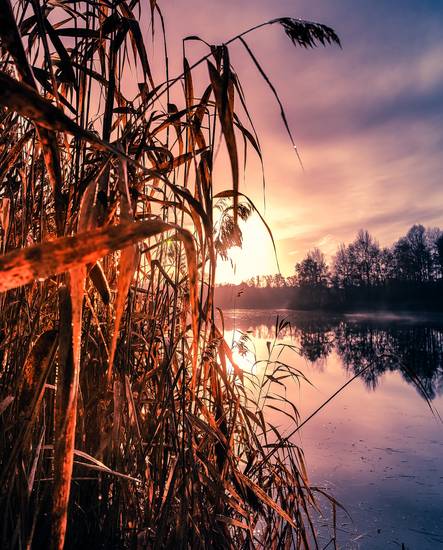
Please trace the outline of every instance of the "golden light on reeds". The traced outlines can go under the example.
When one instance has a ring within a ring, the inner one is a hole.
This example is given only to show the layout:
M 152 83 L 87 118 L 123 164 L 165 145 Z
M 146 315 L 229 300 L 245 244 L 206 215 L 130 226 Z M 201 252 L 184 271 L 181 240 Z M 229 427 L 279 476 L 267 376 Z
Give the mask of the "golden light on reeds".
M 206 548 L 300 545 L 315 535 L 308 519 L 315 497 L 305 477 L 302 455 L 287 440 L 276 441 L 272 458 L 267 455 L 268 426 L 261 410 L 242 390 L 242 374 L 216 320 L 213 296 L 217 259 L 241 240 L 237 222 L 253 213 L 255 207 L 240 191 L 239 141 L 260 156 L 260 148 L 249 119 L 239 77 L 232 69 L 228 44 L 211 47 L 204 59 L 192 64 L 183 58 L 183 74 L 157 84 L 153 79 L 139 17 L 139 1 L 51 3 L 0 0 L 0 191 L 2 199 L 0 277 L 0 408 L 1 412 L 0 471 L 1 547 L 26 548 L 50 543 L 51 548 L 75 547 Z M 305 47 L 339 41 L 331 28 L 285 17 L 264 24 L 280 26 L 294 43 Z M 230 188 L 214 194 L 213 156 L 221 141 L 226 145 Z M 161 8 L 151 1 L 152 32 L 161 22 Z M 193 81 L 194 68 L 206 64 L 207 82 Z M 214 209 L 222 210 L 223 223 L 214 225 Z M 262 69 L 257 67 L 278 100 L 278 95 Z M 245 41 L 241 39 L 254 64 L 259 65 Z M 138 91 L 130 97 L 136 78 Z M 282 121 L 291 135 L 283 110 Z

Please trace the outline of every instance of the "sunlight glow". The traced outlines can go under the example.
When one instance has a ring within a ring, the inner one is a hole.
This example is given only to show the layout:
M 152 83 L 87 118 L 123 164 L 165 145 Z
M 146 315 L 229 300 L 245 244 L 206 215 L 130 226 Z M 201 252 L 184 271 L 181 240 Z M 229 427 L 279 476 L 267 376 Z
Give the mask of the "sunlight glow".
M 243 234 L 243 244 L 242 248 L 236 247 L 232 248 L 229 252 L 230 259 L 226 261 L 219 260 L 217 264 L 217 273 L 216 282 L 220 284 L 225 283 L 237 284 L 256 275 L 273 274 L 279 271 L 277 265 L 271 239 L 267 230 L 257 215 L 254 215 L 245 222 L 240 222 L 240 226 Z
M 225 338 L 232 350 L 232 356 L 237 366 L 244 372 L 253 373 L 255 369 L 256 358 L 252 350 L 253 345 L 252 342 L 246 343 L 248 350 L 246 353 L 240 353 L 238 345 L 241 341 L 243 335 L 243 331 L 233 330 L 227 330 L 225 333 Z M 228 370 L 232 372 L 233 368 L 228 361 Z

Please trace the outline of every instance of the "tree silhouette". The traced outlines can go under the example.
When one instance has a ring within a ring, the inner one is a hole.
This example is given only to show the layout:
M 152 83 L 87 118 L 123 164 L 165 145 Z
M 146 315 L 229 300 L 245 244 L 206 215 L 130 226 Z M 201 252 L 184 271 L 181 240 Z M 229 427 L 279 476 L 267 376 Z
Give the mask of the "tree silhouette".
M 421 283 L 430 279 L 432 271 L 431 253 L 428 244 L 426 236 L 426 231 L 423 225 L 413 225 L 408 232 L 406 236 L 401 238 L 394 246 L 394 252 L 397 274 L 398 278 Z
M 329 272 L 325 257 L 323 253 L 317 248 L 310 251 L 302 262 L 296 264 L 295 269 L 298 285 L 301 287 L 323 287 L 327 285 L 329 278 Z

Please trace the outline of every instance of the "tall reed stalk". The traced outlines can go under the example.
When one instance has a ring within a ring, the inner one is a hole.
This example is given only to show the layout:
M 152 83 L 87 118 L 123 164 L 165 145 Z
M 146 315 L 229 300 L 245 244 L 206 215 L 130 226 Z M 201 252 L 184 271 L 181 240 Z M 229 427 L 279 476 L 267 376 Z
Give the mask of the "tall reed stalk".
M 307 547 L 314 534 L 310 514 L 316 500 L 306 478 L 302 452 L 267 424 L 262 408 L 246 397 L 242 374 L 223 336 L 223 318 L 214 307 L 213 295 L 217 258 L 242 240 L 237 218 L 246 218 L 255 207 L 239 191 L 240 167 L 239 138 L 261 157 L 260 145 L 250 120 L 240 82 L 231 65 L 228 44 L 241 42 L 278 100 L 278 95 L 244 39 L 248 31 L 220 46 L 210 46 L 205 57 L 192 65 L 183 55 L 183 74 L 171 79 L 165 56 L 165 82 L 155 83 L 148 53 L 148 20 L 152 30 L 164 21 L 158 4 L 152 0 L 147 8 L 138 0 L 47 1 L 43 0 L 0 0 L 0 438 L 0 544 L 2 548 L 272 548 Z M 340 41 L 332 30 L 322 25 L 284 17 L 263 24 L 282 26 L 294 44 L 306 47 Z M 232 182 L 230 189 L 214 194 L 214 155 L 221 139 L 225 143 Z M 207 65 L 207 82 L 194 78 L 197 65 Z

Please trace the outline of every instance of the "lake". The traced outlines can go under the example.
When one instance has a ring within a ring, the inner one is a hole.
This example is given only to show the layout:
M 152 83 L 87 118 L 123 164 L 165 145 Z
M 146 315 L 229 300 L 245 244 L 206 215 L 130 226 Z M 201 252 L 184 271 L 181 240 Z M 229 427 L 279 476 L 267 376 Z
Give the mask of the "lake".
M 284 310 L 232 310 L 224 312 L 225 333 L 228 343 L 234 344 L 236 361 L 244 371 L 262 377 L 270 367 L 262 360 L 279 358 L 299 370 L 310 381 L 283 379 L 273 385 L 274 390 L 294 402 L 303 421 L 352 377 L 362 373 L 301 428 L 293 440 L 304 449 L 311 484 L 323 487 L 345 507 L 349 515 L 341 510 L 337 511 L 337 538 L 340 548 L 377 550 L 400 548 L 421 550 L 443 548 L 443 424 L 437 413 L 443 414 L 443 316 L 407 314 L 369 314 L 335 315 Z M 331 508 L 323 505 L 324 516 L 318 519 L 319 544 L 322 549 L 331 539 Z M 268 407 L 266 414 L 282 433 L 289 433 L 296 426 L 285 413 Z M 276 318 L 290 322 L 277 334 Z

